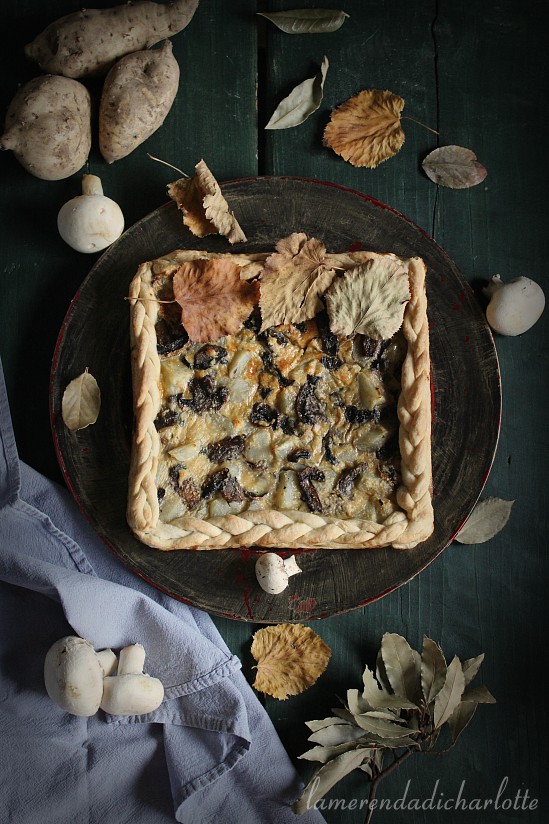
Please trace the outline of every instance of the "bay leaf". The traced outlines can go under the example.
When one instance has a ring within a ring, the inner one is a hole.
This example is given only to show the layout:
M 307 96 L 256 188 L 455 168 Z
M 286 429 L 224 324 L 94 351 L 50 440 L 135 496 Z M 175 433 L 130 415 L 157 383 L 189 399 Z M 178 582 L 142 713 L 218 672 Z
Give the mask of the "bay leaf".
M 466 686 L 472 681 L 478 672 L 485 657 L 485 653 L 482 653 L 475 657 L 468 659 L 462 663 L 462 668 Z
M 349 689 L 347 692 L 347 702 L 349 709 L 352 714 L 359 714 L 367 711 L 371 709 L 371 707 L 365 696 L 360 694 L 359 690 L 355 689 Z
M 339 717 L 329 717 L 319 720 L 314 720 L 305 722 L 307 727 L 313 732 L 315 732 L 326 727 L 328 727 L 334 724 L 341 724 L 345 722 Z
M 293 811 L 299 815 L 304 813 L 311 808 L 344 777 L 358 767 L 365 759 L 369 758 L 369 749 L 360 748 L 342 754 L 331 760 L 317 770 L 305 788 L 301 797 L 292 806 Z
M 495 704 L 496 700 L 489 690 L 484 685 L 480 685 L 464 691 L 462 698 L 462 702 L 471 702 L 487 704 Z
M 400 724 L 382 719 L 373 717 L 370 713 L 355 716 L 355 721 L 362 729 L 374 734 L 383 739 L 400 738 L 408 732 L 406 725 Z
M 455 189 L 469 188 L 482 182 L 487 177 L 487 169 L 478 161 L 474 152 L 466 148 L 454 145 L 449 145 L 435 149 L 423 160 L 422 167 L 429 178 L 434 182 L 440 185 Z
M 469 516 L 465 524 L 453 539 L 460 543 L 470 545 L 474 545 L 486 542 L 492 538 L 504 528 L 509 519 L 514 500 L 509 501 L 495 497 L 489 497 L 478 503 Z
M 448 725 L 450 729 L 452 737 L 452 742 L 455 743 L 460 735 L 472 718 L 479 704 L 472 702 L 460 702 L 448 719 Z
M 325 78 L 329 67 L 328 57 L 324 56 L 322 63 L 320 73 L 315 76 L 304 81 L 296 86 L 278 105 L 265 128 L 270 130 L 296 127 L 302 123 L 319 108 L 323 98 L 323 90 Z
M 101 393 L 96 380 L 87 368 L 82 374 L 70 381 L 65 390 L 62 397 L 62 418 L 66 426 L 74 432 L 95 423 L 99 415 L 101 403 Z
M 315 732 L 309 737 L 309 741 L 324 746 L 332 746 L 359 740 L 364 737 L 364 728 L 349 724 L 341 723 L 325 727 Z
M 395 633 L 384 633 L 382 640 L 381 650 L 388 679 L 395 694 L 406 698 L 413 702 L 417 699 L 421 691 L 421 664 L 419 656 L 410 646 L 405 638 Z
M 309 761 L 315 761 L 321 763 L 325 763 L 339 755 L 352 749 L 357 749 L 357 744 L 355 741 L 331 746 L 316 746 L 297 757 Z
M 416 704 L 403 695 L 389 693 L 384 687 L 380 687 L 370 669 L 366 665 L 363 675 L 364 690 L 363 695 L 363 700 L 369 704 L 372 709 L 386 709 L 390 708 L 397 709 L 417 709 Z
M 452 714 L 460 702 L 464 690 L 465 682 L 460 660 L 456 655 L 448 667 L 444 684 L 435 699 L 434 712 L 434 723 L 437 728 L 442 726 Z
M 319 33 L 330 33 L 339 29 L 349 15 L 342 10 L 322 9 L 293 9 L 284 11 L 266 13 L 262 12 L 257 13 L 271 22 L 284 32 L 290 34 Z
M 447 671 L 447 664 L 443 653 L 438 644 L 426 636 L 424 636 L 423 643 L 423 649 L 421 659 L 421 682 L 423 695 L 427 705 L 434 699 L 444 684 Z

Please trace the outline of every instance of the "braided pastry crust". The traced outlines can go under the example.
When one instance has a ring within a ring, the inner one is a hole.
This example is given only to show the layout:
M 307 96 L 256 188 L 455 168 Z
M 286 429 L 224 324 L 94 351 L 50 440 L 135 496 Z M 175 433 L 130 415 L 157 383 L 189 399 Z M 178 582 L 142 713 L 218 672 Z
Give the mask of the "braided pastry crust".
M 154 423 L 162 403 L 161 360 L 157 350 L 156 325 L 159 313 L 154 287 L 155 274 L 174 272 L 182 262 L 198 258 L 230 257 L 242 266 L 260 264 L 268 255 L 221 254 L 179 250 L 153 262 L 142 263 L 130 285 L 131 320 L 130 324 L 131 360 L 135 423 L 130 466 L 127 517 L 129 525 L 140 541 L 152 547 L 164 550 L 183 549 L 217 549 L 256 546 L 266 548 L 325 548 L 342 549 L 388 547 L 399 549 L 412 548 L 432 534 L 434 523 L 431 490 L 431 402 L 429 340 L 425 286 L 425 266 L 420 258 L 403 259 L 408 268 L 410 298 L 405 310 L 402 331 L 407 347 L 401 374 L 401 389 L 397 407 L 401 461 L 400 484 L 396 492 L 397 509 L 381 523 L 357 518 L 345 518 L 298 510 L 255 509 L 203 519 L 189 514 L 165 522 L 161 519 L 156 478 L 161 454 L 161 439 Z M 350 255 L 355 265 L 380 256 L 372 252 L 355 252 Z

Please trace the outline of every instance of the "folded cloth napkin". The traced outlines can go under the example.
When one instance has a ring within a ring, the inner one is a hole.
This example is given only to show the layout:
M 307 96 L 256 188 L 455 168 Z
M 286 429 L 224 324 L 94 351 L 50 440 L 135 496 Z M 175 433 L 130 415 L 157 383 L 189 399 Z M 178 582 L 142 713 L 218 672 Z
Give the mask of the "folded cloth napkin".
M 171 599 L 123 567 L 89 527 L 69 494 L 18 459 L 0 362 L 0 741 L 0 820 L 5 824 L 124 824 L 161 824 L 174 820 L 191 824 L 214 822 L 246 824 L 294 824 L 297 820 L 290 806 L 303 786 L 267 715 L 240 670 L 240 661 L 228 649 L 208 614 Z M 42 663 L 51 644 L 64 635 L 80 635 L 99 649 L 142 643 L 147 653 L 146 670 L 163 681 L 166 697 L 159 709 L 145 716 L 110 717 L 101 711 L 91 718 L 73 717 L 56 706 L 45 693 Z M 318 824 L 325 819 L 313 808 L 298 820 L 308 824 Z

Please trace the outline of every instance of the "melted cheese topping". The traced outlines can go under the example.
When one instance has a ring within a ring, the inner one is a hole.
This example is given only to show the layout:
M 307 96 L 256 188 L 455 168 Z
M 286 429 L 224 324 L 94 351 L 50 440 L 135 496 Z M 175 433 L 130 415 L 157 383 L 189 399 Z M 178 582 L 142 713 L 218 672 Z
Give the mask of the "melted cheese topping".
M 299 326 L 280 326 L 259 336 L 249 327 L 212 345 L 191 343 L 161 357 L 162 407 L 156 421 L 162 446 L 157 475 L 161 520 L 169 523 L 186 514 L 204 518 L 252 509 L 305 510 L 346 518 L 363 518 L 380 522 L 398 508 L 394 493 L 399 481 L 398 424 L 395 405 L 400 390 L 399 375 L 406 344 L 399 334 L 371 355 L 361 335 L 352 340 L 332 337 L 328 348 L 314 320 Z

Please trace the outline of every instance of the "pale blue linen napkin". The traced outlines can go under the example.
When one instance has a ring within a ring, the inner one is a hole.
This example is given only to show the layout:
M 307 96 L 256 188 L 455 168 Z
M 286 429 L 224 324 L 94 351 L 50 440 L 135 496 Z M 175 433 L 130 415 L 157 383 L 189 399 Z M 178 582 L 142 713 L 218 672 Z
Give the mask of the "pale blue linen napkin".
M 231 654 L 208 614 L 166 596 L 123 567 L 89 527 L 68 493 L 18 460 L 0 362 L 0 741 L 0 820 L 5 824 L 118 824 L 161 824 L 175 820 L 189 824 L 220 822 L 224 824 L 320 824 L 324 819 L 315 809 L 296 820 L 290 806 L 301 790 L 300 780 L 267 715 L 240 670 L 240 660 Z M 88 639 L 98 649 L 142 642 L 147 653 L 145 670 L 164 681 L 166 698 L 157 712 L 126 718 L 98 715 L 88 719 L 69 715 L 52 703 L 44 690 L 42 666 L 46 652 L 54 640 L 72 633 Z

